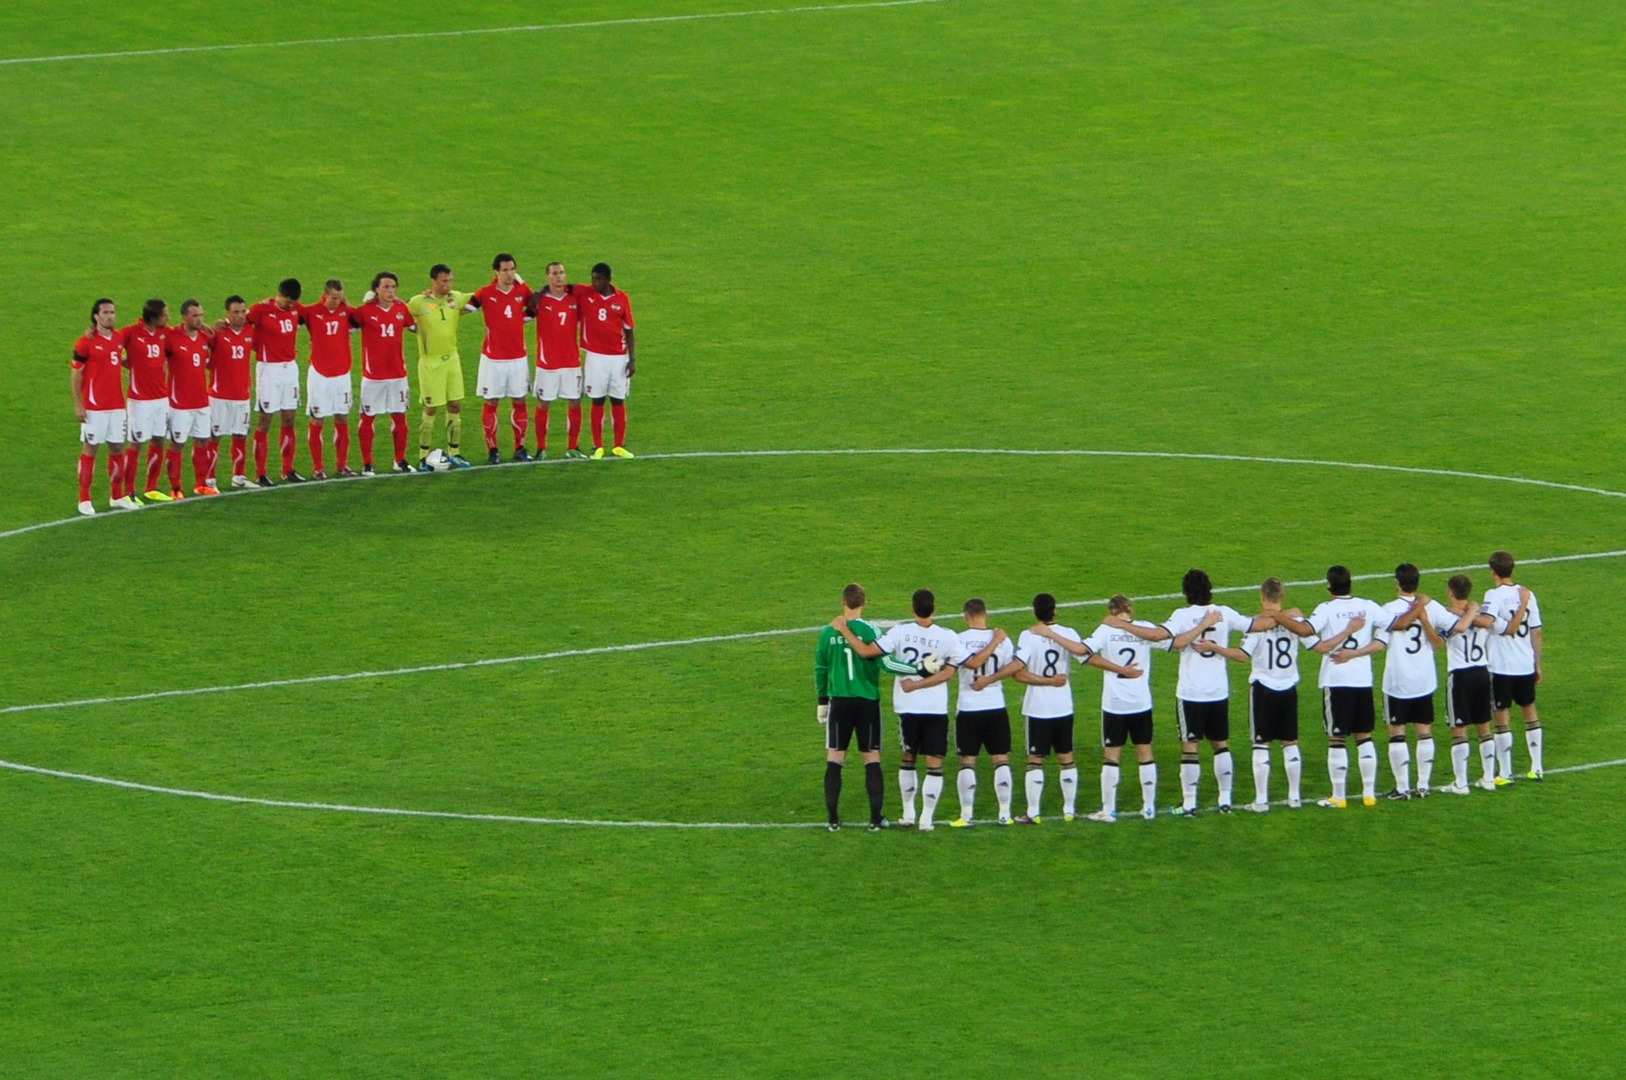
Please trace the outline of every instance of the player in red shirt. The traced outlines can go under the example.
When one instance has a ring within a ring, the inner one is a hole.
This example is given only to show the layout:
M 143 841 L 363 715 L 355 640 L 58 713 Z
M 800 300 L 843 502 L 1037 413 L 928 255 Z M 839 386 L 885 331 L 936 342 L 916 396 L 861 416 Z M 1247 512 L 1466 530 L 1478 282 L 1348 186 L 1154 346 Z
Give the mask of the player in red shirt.
M 335 426 L 335 451 L 336 477 L 353 477 L 357 475 L 347 464 L 350 439 L 349 420 L 353 394 L 352 372 L 353 356 L 350 340 L 353 310 L 346 302 L 342 281 L 330 278 L 325 284 L 321 303 L 299 306 L 301 321 L 306 325 L 311 344 L 307 382 L 308 439 L 315 479 L 325 479 L 323 435 L 324 420 L 331 415 Z
M 482 419 L 490 464 L 499 464 L 498 435 L 498 411 L 500 401 L 506 397 L 512 401 L 511 423 L 514 434 L 514 461 L 530 461 L 525 445 L 528 420 L 526 397 L 529 389 L 528 352 L 525 341 L 524 324 L 529 319 L 527 306 L 533 291 L 518 275 L 514 256 L 502 252 L 493 259 L 494 281 L 471 296 L 466 306 L 469 310 L 481 310 L 487 330 L 479 364 L 478 393 L 484 400 Z
M 566 458 L 586 458 L 580 449 L 582 372 L 580 340 L 579 295 L 588 286 L 568 284 L 564 264 L 552 261 L 547 268 L 547 287 L 531 296 L 531 312 L 536 321 L 537 354 L 534 387 L 538 458 L 545 456 L 551 402 L 562 397 L 567 403 L 567 441 Z
M 163 442 L 168 420 L 168 391 L 166 365 L 169 309 L 162 299 L 150 299 L 143 304 L 142 319 L 121 331 L 129 382 L 127 410 L 129 438 L 125 463 L 127 484 L 133 496 L 139 465 L 140 444 L 148 444 L 146 482 L 138 501 L 167 503 L 171 497 L 157 489 L 164 459 Z
M 288 278 L 279 283 L 277 295 L 250 308 L 247 322 L 254 328 L 257 353 L 256 390 L 258 413 L 254 438 L 254 452 L 258 486 L 273 487 L 266 473 L 270 422 L 272 413 L 280 413 L 280 446 L 283 482 L 297 483 L 305 480 L 293 469 L 296 445 L 295 424 L 299 395 L 296 343 L 300 319 L 299 304 L 302 288 L 298 279 Z
M 96 446 L 107 445 L 107 465 L 110 487 L 110 506 L 122 509 L 137 509 L 141 505 L 128 494 L 125 477 L 126 401 L 123 384 L 122 334 L 115 329 L 116 307 L 111 299 L 102 298 L 93 303 L 90 328 L 74 345 L 70 381 L 76 416 L 80 424 L 82 446 L 78 468 L 79 494 L 78 512 L 91 517 L 96 513 L 90 497 L 95 468 Z
M 223 436 L 231 437 L 232 487 L 251 487 L 246 474 L 246 439 L 249 431 L 251 399 L 250 376 L 250 358 L 254 350 L 254 330 L 247 322 L 248 306 L 240 295 L 232 295 L 225 300 L 225 321 L 216 323 L 211 350 L 209 399 L 211 436 L 208 446 L 209 459 L 207 468 L 208 486 L 218 488 L 216 481 L 220 441 Z
M 624 458 L 634 457 L 624 446 L 626 423 L 625 402 L 635 370 L 634 322 L 629 297 L 612 284 L 610 265 L 601 262 L 592 268 L 592 288 L 580 291 L 580 315 L 585 349 L 584 380 L 586 395 L 592 399 L 591 420 L 595 450 L 591 456 L 595 461 L 604 458 L 603 435 L 604 402 L 609 398 L 614 430 L 613 455 Z
M 361 330 L 362 344 L 361 418 L 359 432 L 364 475 L 375 475 L 373 454 L 375 416 L 389 414 L 391 421 L 396 472 L 409 473 L 414 471 L 406 459 L 408 440 L 407 410 L 411 398 L 403 351 L 405 333 L 416 330 L 414 319 L 405 303 L 398 301 L 398 278 L 394 273 L 382 272 L 374 277 L 365 303 L 351 312 L 351 324 Z
M 179 500 L 184 497 L 182 482 L 182 448 L 191 440 L 196 494 L 219 495 L 210 478 L 208 443 L 210 437 L 209 366 L 212 347 L 211 334 L 205 327 L 201 303 L 196 299 L 187 299 L 181 306 L 182 327 L 168 329 L 166 333 L 169 383 L 168 429 L 170 442 L 166 457 L 172 499 Z

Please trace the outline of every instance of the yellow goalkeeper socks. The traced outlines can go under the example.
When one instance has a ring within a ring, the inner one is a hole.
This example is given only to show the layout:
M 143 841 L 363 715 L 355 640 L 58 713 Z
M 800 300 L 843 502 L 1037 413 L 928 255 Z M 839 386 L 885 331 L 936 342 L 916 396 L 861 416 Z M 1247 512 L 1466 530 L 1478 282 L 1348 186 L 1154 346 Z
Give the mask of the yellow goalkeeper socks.
M 432 445 L 435 417 L 433 413 L 425 410 L 422 416 L 419 432 L 420 436 L 420 459 L 427 457 Z
M 452 456 L 458 456 L 460 447 L 461 419 L 461 414 L 448 412 L 446 419 L 447 441 L 449 451 Z

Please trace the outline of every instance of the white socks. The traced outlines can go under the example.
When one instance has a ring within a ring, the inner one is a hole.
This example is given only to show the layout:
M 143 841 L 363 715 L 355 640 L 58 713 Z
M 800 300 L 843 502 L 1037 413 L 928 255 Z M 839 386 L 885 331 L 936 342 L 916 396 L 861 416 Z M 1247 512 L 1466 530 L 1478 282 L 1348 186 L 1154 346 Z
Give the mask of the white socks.
M 1539 775 L 1543 770 L 1542 760 L 1543 740 L 1543 730 L 1539 724 L 1526 724 L 1525 731 L 1527 746 L 1531 759 L 1531 770 Z
M 1363 786 L 1363 799 L 1375 799 L 1378 768 L 1377 750 L 1370 739 L 1357 745 L 1358 766 Z
M 1103 812 L 1116 813 L 1117 790 L 1119 786 L 1121 769 L 1118 762 L 1104 760 L 1101 770 L 1100 777 L 1101 798 Z
M 957 785 L 960 802 L 960 818 L 968 822 L 973 821 L 974 807 L 977 789 L 977 778 L 975 766 L 962 766 L 958 773 L 957 780 Z
M 1293 804 L 1301 801 L 1302 756 L 1297 744 L 1283 746 L 1283 754 L 1285 769 L 1287 776 L 1289 789 L 1288 798 Z
M 1155 811 L 1158 779 L 1158 771 L 1155 763 L 1146 763 L 1139 766 L 1139 774 L 1143 795 L 1143 811 Z
M 994 776 L 994 783 L 998 808 L 998 813 L 1001 820 L 1009 820 L 1013 791 L 1013 780 L 1010 766 L 1006 764 L 1001 764 L 995 767 Z
M 1421 790 L 1431 789 L 1432 771 L 1436 753 L 1436 745 L 1432 736 L 1418 739 L 1416 747 L 1417 775 L 1417 787 Z
M 1025 783 L 1027 802 L 1027 816 L 1031 818 L 1040 818 L 1040 805 L 1045 782 L 1044 773 L 1041 767 L 1030 767 L 1026 774 Z
M 1494 781 L 1496 768 L 1496 750 L 1494 737 L 1484 739 L 1479 742 L 1479 752 L 1482 768 L 1482 779 Z
M 1509 780 L 1513 779 L 1512 749 L 1513 738 L 1510 730 L 1497 729 L 1494 735 L 1499 774 Z
M 1188 759 L 1183 756 L 1180 768 L 1180 777 L 1182 792 L 1182 808 L 1188 810 L 1195 810 L 1197 803 L 1197 794 L 1200 775 L 1200 766 L 1194 755 Z
M 1268 794 L 1271 763 L 1269 745 L 1255 746 L 1252 753 L 1253 775 L 1256 788 L 1255 804 L 1266 804 L 1269 800 Z
M 922 790 L 923 796 L 923 809 L 919 824 L 924 827 L 929 827 L 933 825 L 935 812 L 943 787 L 943 777 L 940 769 L 933 769 L 928 771 Z
M 1332 799 L 1341 800 L 1346 799 L 1346 783 L 1349 764 L 1347 747 L 1342 746 L 1331 746 L 1328 750 L 1328 767 L 1332 790 Z
M 915 821 L 916 815 L 914 803 L 917 787 L 918 775 L 913 767 L 901 768 L 898 775 L 902 805 L 901 818 L 902 823 L 911 823 Z
M 1452 761 L 1454 784 L 1461 787 L 1466 787 L 1469 782 L 1469 769 L 1470 749 L 1466 738 L 1453 741 L 1450 752 Z
M 1078 768 L 1072 764 L 1061 768 L 1059 772 L 1059 777 L 1063 798 L 1063 810 L 1064 816 L 1071 816 L 1075 815 L 1078 780 Z
M 1410 779 L 1410 750 L 1405 738 L 1401 737 L 1391 738 L 1389 745 L 1389 759 L 1397 790 L 1406 794 L 1411 790 Z
M 1222 806 L 1229 806 L 1232 802 L 1232 791 L 1234 772 L 1234 762 L 1231 752 L 1227 749 L 1216 751 L 1213 760 L 1213 768 L 1218 787 L 1218 803 Z

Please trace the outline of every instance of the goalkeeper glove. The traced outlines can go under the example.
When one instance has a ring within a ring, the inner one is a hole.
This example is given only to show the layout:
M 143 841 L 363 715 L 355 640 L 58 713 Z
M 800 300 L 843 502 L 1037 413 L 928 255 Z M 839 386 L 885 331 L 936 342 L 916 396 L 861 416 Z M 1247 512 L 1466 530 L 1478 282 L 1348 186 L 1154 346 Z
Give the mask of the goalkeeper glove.
M 830 706 L 827 704 L 821 704 L 817 706 L 817 722 L 822 725 L 826 724 L 829 718 Z

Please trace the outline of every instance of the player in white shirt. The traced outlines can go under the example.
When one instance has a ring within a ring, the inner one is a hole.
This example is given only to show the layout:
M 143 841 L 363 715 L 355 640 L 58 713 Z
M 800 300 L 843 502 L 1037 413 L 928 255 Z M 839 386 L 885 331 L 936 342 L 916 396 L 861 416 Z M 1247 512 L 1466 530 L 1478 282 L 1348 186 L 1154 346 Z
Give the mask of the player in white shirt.
M 1495 744 L 1491 733 L 1492 713 L 1492 682 L 1487 663 L 1490 637 L 1495 619 L 1480 612 L 1480 605 L 1470 601 L 1472 582 L 1465 574 L 1455 574 L 1447 582 L 1451 600 L 1448 610 L 1458 620 L 1447 637 L 1447 715 L 1452 737 L 1451 753 L 1454 779 L 1452 784 L 1439 790 L 1452 794 L 1469 795 L 1469 727 L 1476 728 L 1483 774 L 1478 786 L 1487 790 L 1495 790 L 1496 761 Z
M 1383 677 L 1384 713 L 1389 739 L 1389 758 L 1396 786 L 1386 797 L 1403 801 L 1411 797 L 1410 770 L 1411 757 L 1407 741 L 1406 725 L 1414 727 L 1417 743 L 1417 798 L 1429 797 L 1436 748 L 1432 733 L 1434 718 L 1434 693 L 1439 686 L 1434 651 L 1445 644 L 1443 635 L 1452 631 L 1459 620 L 1442 605 L 1417 591 L 1421 575 L 1415 564 L 1401 563 L 1395 570 L 1397 598 L 1383 606 L 1388 628 L 1374 631 L 1383 635 L 1387 650 Z
M 1346 741 L 1352 736 L 1356 742 L 1358 764 L 1363 786 L 1363 804 L 1375 806 L 1378 757 L 1372 742 L 1375 720 L 1371 655 L 1385 647 L 1382 637 L 1373 637 L 1376 629 L 1388 630 L 1388 621 L 1381 606 L 1368 599 L 1351 597 L 1351 572 L 1340 564 L 1327 571 L 1328 590 L 1333 598 L 1319 605 L 1308 620 L 1319 637 L 1310 647 L 1322 656 L 1319 679 L 1323 697 L 1324 721 L 1329 742 L 1328 767 L 1333 790 L 1330 797 L 1318 801 L 1319 806 L 1344 809 L 1349 762 Z
M 1512 784 L 1512 738 L 1509 713 L 1513 704 L 1520 705 L 1531 762 L 1528 778 L 1540 781 L 1543 777 L 1543 732 L 1536 707 L 1536 687 L 1542 682 L 1542 623 L 1539 605 L 1531 591 L 1513 582 L 1515 560 L 1508 551 L 1495 551 L 1488 561 L 1494 585 L 1485 595 L 1481 610 L 1495 620 L 1496 628 L 1490 640 L 1489 667 L 1492 677 L 1498 755 L 1503 769 L 1497 784 Z
M 1078 775 L 1074 757 L 1074 715 L 1070 676 L 1074 656 L 1087 656 L 1086 663 L 1133 678 L 1140 673 L 1089 652 L 1075 629 L 1055 624 L 1056 600 L 1049 592 L 1035 596 L 1032 607 L 1038 624 L 1020 634 L 1014 659 L 1002 669 L 972 682 L 973 689 L 980 689 L 1009 676 L 1026 686 L 1022 708 L 1028 756 L 1025 783 L 1027 813 L 1014 819 L 1017 824 L 1040 824 L 1044 781 L 1043 762 L 1053 751 L 1058 757 L 1064 821 L 1074 820 Z
M 1013 781 L 1010 767 L 1011 733 L 1003 686 L 996 682 L 981 689 L 971 688 L 979 677 L 990 675 L 1009 664 L 1015 650 L 1005 630 L 988 628 L 985 601 L 973 597 L 962 608 L 969 627 L 958 636 L 967 658 L 959 669 L 959 686 L 955 717 L 956 745 L 960 766 L 957 782 L 961 815 L 950 824 L 959 829 L 973 825 L 977 782 L 976 764 L 981 751 L 986 748 L 993 765 L 999 824 L 1006 827 L 1012 823 L 1011 808 Z
M 1272 576 L 1262 583 L 1260 591 L 1262 611 L 1254 620 L 1256 628 L 1263 619 L 1269 624 L 1244 636 L 1241 647 L 1242 658 L 1251 665 L 1249 680 L 1249 724 L 1256 798 L 1244 808 L 1254 812 L 1269 812 L 1270 743 L 1281 741 L 1284 767 L 1288 781 L 1288 806 L 1297 810 L 1301 805 L 1302 756 L 1298 744 L 1298 652 L 1300 644 L 1313 638 L 1315 632 L 1297 608 L 1283 610 L 1284 586 L 1280 579 Z
M 1089 815 L 1090 820 L 1109 823 L 1117 820 L 1116 804 L 1121 772 L 1121 752 L 1126 742 L 1133 743 L 1139 764 L 1139 778 L 1143 799 L 1142 817 L 1150 821 L 1156 817 L 1157 768 L 1152 749 L 1154 711 L 1150 685 L 1151 651 L 1155 648 L 1168 650 L 1169 641 L 1152 642 L 1135 633 L 1103 623 L 1082 643 L 1091 652 L 1115 661 L 1126 669 L 1140 672 L 1134 677 L 1109 672 L 1103 676 L 1102 701 L 1102 729 L 1101 810 Z M 1108 616 L 1130 621 L 1139 630 L 1157 630 L 1156 624 L 1134 620 L 1132 600 L 1120 593 L 1108 600 Z
M 956 633 L 932 622 L 936 599 L 930 590 L 920 589 L 912 597 L 913 620 L 893 625 L 876 643 L 867 643 L 845 631 L 849 646 L 860 655 L 872 658 L 887 654 L 919 670 L 919 677 L 900 676 L 894 680 L 893 708 L 898 717 L 901 749 L 899 780 L 902 803 L 900 828 L 917 825 L 914 800 L 918 786 L 923 797 L 918 826 L 922 831 L 933 831 L 935 810 L 943 785 L 942 765 L 948 749 L 948 683 L 966 657 Z M 926 757 L 927 775 L 920 785 L 916 763 L 918 756 Z

